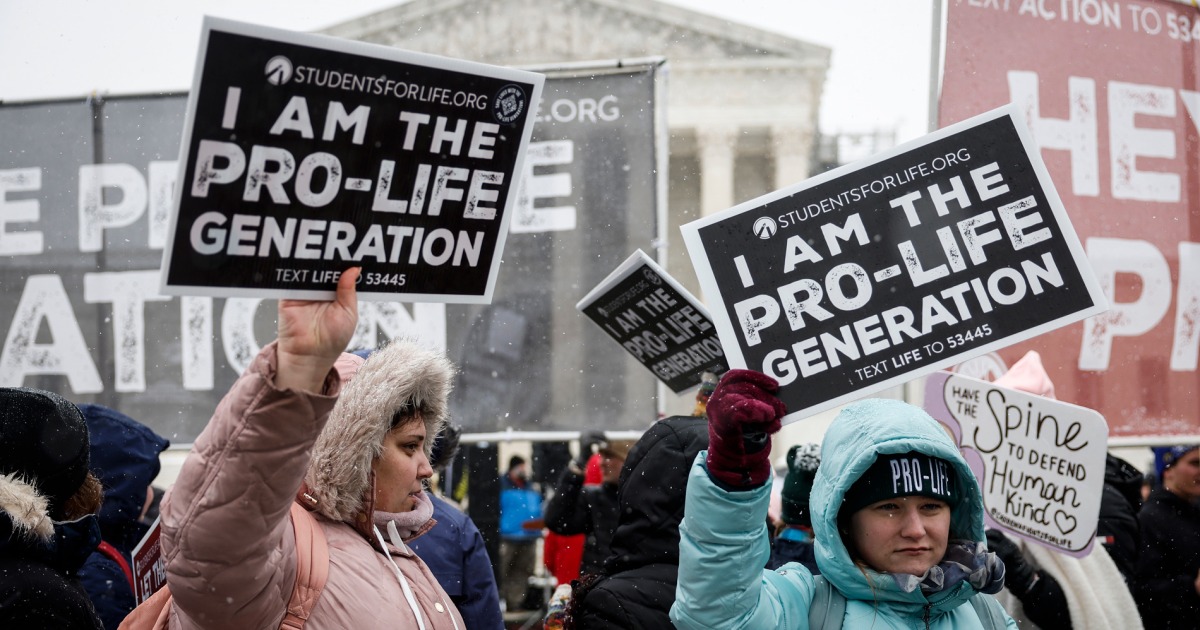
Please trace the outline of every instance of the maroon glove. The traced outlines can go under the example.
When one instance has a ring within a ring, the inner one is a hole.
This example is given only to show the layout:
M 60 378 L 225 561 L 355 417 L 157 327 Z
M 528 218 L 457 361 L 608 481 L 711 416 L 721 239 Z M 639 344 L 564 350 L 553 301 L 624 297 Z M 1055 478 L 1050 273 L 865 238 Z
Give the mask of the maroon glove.
M 707 405 L 707 414 L 709 421 L 709 446 L 706 463 L 710 476 L 726 487 L 736 489 L 748 489 L 760 486 L 769 479 L 771 472 L 770 460 L 770 436 L 781 429 L 781 417 L 786 414 L 786 406 L 774 395 L 780 390 L 776 380 L 762 373 L 749 370 L 734 369 L 726 373 L 718 384 Z

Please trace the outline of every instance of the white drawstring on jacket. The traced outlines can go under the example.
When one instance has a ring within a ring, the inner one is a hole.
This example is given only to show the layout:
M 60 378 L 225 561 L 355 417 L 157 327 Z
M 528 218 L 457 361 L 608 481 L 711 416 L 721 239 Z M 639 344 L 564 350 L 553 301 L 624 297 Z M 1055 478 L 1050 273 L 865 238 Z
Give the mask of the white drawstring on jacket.
M 418 625 L 418 630 L 426 630 L 423 618 L 410 586 L 402 571 L 392 558 L 382 534 L 377 526 L 373 526 L 373 530 L 380 544 L 385 556 L 391 564 L 400 584 L 406 600 L 414 614 Z M 407 549 L 399 533 L 394 521 L 389 521 L 387 526 L 388 534 L 393 546 L 399 549 Z M 453 612 L 447 609 L 454 629 L 459 630 Z

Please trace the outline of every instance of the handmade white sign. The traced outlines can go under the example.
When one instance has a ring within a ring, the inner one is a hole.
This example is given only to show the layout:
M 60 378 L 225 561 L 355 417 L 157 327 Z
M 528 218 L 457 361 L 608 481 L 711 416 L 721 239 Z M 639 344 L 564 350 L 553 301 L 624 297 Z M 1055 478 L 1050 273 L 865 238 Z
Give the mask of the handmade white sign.
M 948 428 L 980 483 L 988 527 L 996 527 L 1065 554 L 1081 557 L 1090 553 L 1095 537 L 1104 478 L 1108 430 L 1105 418 L 1093 410 L 1015 390 L 969 377 L 940 372 L 928 377 L 924 409 Z

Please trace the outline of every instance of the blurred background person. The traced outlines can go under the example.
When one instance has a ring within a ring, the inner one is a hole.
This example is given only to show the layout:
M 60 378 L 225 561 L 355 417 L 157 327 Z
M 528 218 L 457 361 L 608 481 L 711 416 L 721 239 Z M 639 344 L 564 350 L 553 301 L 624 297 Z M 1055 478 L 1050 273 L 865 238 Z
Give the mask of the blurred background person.
M 587 538 L 586 534 L 561 535 L 546 529 L 543 541 L 543 563 L 546 569 L 555 579 L 556 586 L 567 585 L 580 576 L 583 554 Z M 597 486 L 602 483 L 603 477 L 601 462 L 603 458 L 598 452 L 592 452 L 584 469 L 584 486 Z M 587 434 L 581 436 L 580 453 L 586 453 L 594 449 L 596 445 L 585 445 Z
M 566 630 L 645 628 L 671 628 L 668 612 L 675 599 L 679 551 L 679 524 L 682 520 L 688 473 L 697 454 L 708 446 L 708 425 L 703 417 L 674 416 L 655 422 L 632 447 L 619 479 L 617 524 L 610 543 L 611 552 L 598 572 L 582 576 L 570 593 L 561 625 Z
M 103 491 L 100 481 L 89 471 L 90 457 L 88 428 L 78 407 L 55 393 L 25 388 L 0 388 L 0 627 L 75 630 L 104 628 L 88 596 L 75 575 L 100 542 L 100 529 L 97 517 Z
M 500 520 L 501 554 L 501 593 L 507 611 L 520 611 L 525 609 L 526 594 L 529 588 L 529 579 L 533 574 L 536 566 L 537 544 L 541 536 L 542 508 L 542 496 L 530 486 L 526 460 L 517 454 L 510 458 L 507 472 L 500 478 Z
M 104 497 L 98 516 L 102 540 L 96 552 L 92 553 L 79 573 L 80 580 L 87 591 L 106 629 L 116 630 L 124 618 L 136 606 L 132 553 L 150 527 L 142 520 L 154 497 L 151 484 L 161 469 L 159 455 L 171 445 L 168 440 L 121 412 L 100 405 L 83 404 L 79 406 L 89 430 L 91 469 L 103 485 Z
M 623 465 L 634 442 L 630 440 L 607 440 L 602 432 L 593 432 L 584 437 L 580 457 L 571 461 L 563 472 L 546 505 L 544 514 L 546 527 L 552 532 L 562 535 L 582 534 L 586 536 L 580 570 L 581 575 L 599 572 L 611 551 L 610 543 L 617 524 L 618 512 L 618 483 Z M 601 459 L 601 483 L 597 486 L 585 485 L 585 469 L 592 445 L 596 445 Z
M 504 622 L 491 560 L 487 553 L 483 538 L 475 524 L 464 512 L 431 490 L 428 495 L 433 504 L 433 519 L 438 523 L 424 535 L 413 540 L 409 545 L 425 563 L 459 610 L 468 630 L 504 630 Z M 449 423 L 437 438 L 432 448 L 430 462 L 435 474 L 442 475 L 458 453 L 461 427 Z
M 772 540 L 771 555 L 766 568 L 774 570 L 790 562 L 799 562 L 815 575 L 821 573 L 815 562 L 813 535 L 809 499 L 815 477 L 820 461 L 820 445 L 813 443 L 793 445 L 787 453 L 788 472 L 785 477 L 781 494 L 781 518 L 779 528 Z
M 1142 548 L 1138 562 L 1134 588 L 1145 626 L 1149 628 L 1200 628 L 1200 484 L 1200 444 L 1154 447 L 1156 471 L 1162 485 L 1153 489 L 1138 515 L 1142 536 Z

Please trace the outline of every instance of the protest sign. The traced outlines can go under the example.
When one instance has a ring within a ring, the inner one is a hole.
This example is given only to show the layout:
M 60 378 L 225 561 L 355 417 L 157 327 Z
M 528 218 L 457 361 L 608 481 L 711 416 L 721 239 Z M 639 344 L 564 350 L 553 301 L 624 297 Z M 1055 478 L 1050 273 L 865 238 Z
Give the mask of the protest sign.
M 205 18 L 181 147 L 175 209 L 162 264 L 162 291 L 169 295 L 207 295 L 330 299 L 341 271 L 362 265 L 359 294 L 363 299 L 487 303 L 491 299 L 523 160 L 543 82 L 540 74 L 402 51 L 395 48 Z
M 0 153 L 0 213 L 7 217 L 0 235 L 0 286 L 12 299 L 0 300 L 0 319 L 6 326 L 0 351 L 0 384 L 68 392 L 72 400 L 119 408 L 181 447 L 191 443 L 206 425 L 218 401 L 276 331 L 274 304 L 260 297 L 163 296 L 159 293 L 160 267 L 167 236 L 188 95 L 173 93 L 0 104 L 0 135 L 12 150 Z M 444 352 L 460 367 L 459 382 L 450 399 L 455 416 L 467 431 L 579 429 L 603 414 L 608 427 L 635 430 L 653 416 L 656 381 L 645 377 L 645 368 L 623 352 L 608 352 L 612 339 L 573 310 L 583 288 L 594 286 L 633 249 L 653 247 L 664 180 L 663 62 L 635 63 L 624 59 L 618 67 L 610 62 L 540 70 L 548 75 L 505 250 L 492 304 L 359 301 L 359 324 L 350 348 L 373 348 L 395 336 L 415 337 Z
M 166 584 L 165 564 L 160 545 L 161 519 L 157 517 L 145 535 L 134 548 L 132 552 L 132 558 L 133 562 L 131 568 L 134 580 L 134 594 L 136 603 L 140 604 L 147 599 L 160 588 Z
M 577 304 L 576 308 L 598 325 L 673 391 L 679 393 L 699 385 L 704 371 L 720 375 L 728 369 L 721 346 L 707 311 L 689 292 L 670 276 L 642 250 L 638 250 L 625 261 Z
M 730 366 L 760 370 L 778 379 L 790 422 L 1102 311 L 1105 302 L 1065 212 L 1024 127 L 1008 106 L 950 127 L 867 160 L 838 169 L 681 227 Z
M 1098 520 L 1104 480 L 1108 432 L 1106 420 L 1096 411 L 1011 389 L 969 377 L 939 371 L 926 380 L 925 410 L 948 427 L 980 483 L 989 528 L 995 526 L 1054 550 L 1078 557 L 1086 556 L 1091 550 Z
M 1196 387 L 1200 364 L 1200 222 L 1200 205 L 1196 201 L 1196 174 L 1200 172 L 1200 152 L 1195 150 L 1200 114 L 1200 52 L 1197 10 L 1188 3 L 1165 0 L 1084 1 L 1070 2 L 950 2 L 945 4 L 944 70 L 938 104 L 938 123 L 945 126 L 1011 101 L 1021 112 L 1085 248 L 1088 259 L 1112 306 L 1108 312 L 997 352 L 1000 360 L 1011 364 L 1033 349 L 1056 367 L 1055 384 L 1062 398 L 1099 411 L 1109 420 L 1112 441 L 1166 442 L 1200 437 L 1200 387 Z

